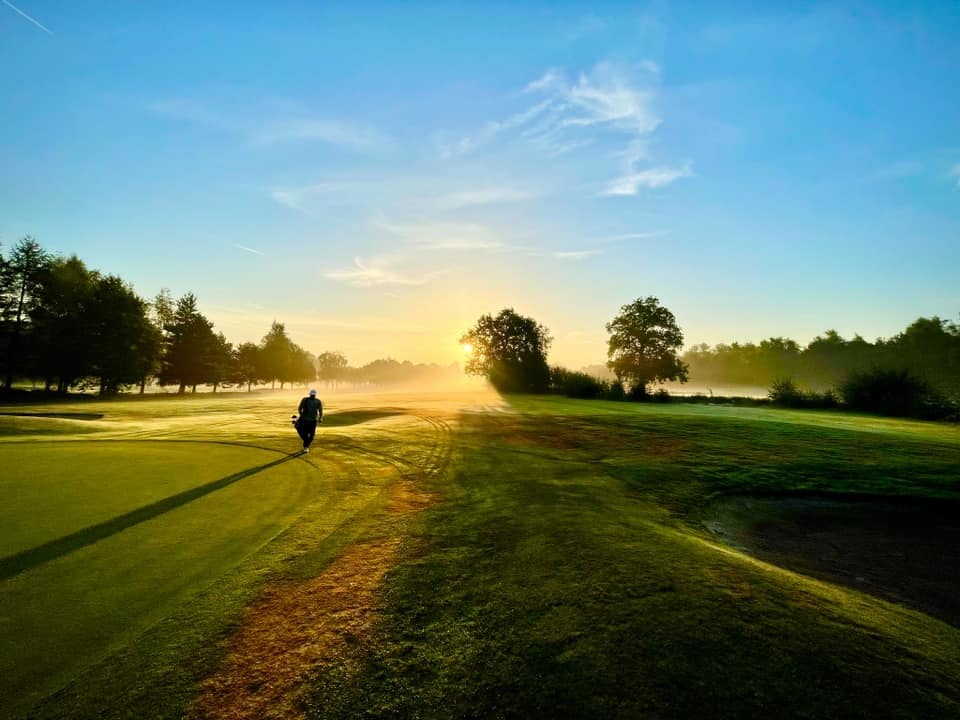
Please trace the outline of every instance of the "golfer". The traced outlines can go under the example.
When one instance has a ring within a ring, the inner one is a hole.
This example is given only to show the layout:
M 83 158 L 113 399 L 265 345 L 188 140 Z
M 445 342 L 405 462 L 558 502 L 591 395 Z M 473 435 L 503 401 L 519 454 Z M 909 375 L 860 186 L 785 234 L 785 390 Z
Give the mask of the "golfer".
M 310 445 L 314 438 L 318 422 L 322 422 L 323 412 L 322 402 L 316 396 L 316 389 L 310 389 L 309 396 L 301 399 L 298 408 L 299 416 L 296 423 L 296 429 L 303 442 L 303 452 L 308 454 Z

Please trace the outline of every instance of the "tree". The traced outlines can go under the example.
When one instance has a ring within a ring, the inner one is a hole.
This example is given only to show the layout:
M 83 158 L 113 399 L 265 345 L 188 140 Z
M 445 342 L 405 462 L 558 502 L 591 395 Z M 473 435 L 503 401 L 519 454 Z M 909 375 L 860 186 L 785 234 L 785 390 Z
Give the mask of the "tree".
M 33 373 L 44 379 L 47 390 L 55 383 L 58 394 L 66 394 L 71 386 L 91 373 L 94 347 L 91 311 L 99 275 L 88 268 L 76 255 L 66 258 L 59 257 L 50 261 L 40 275 L 36 292 L 36 306 L 33 310 Z
M 260 349 L 260 367 L 261 377 L 266 380 L 270 380 L 274 385 L 279 380 L 283 390 L 284 383 L 291 380 L 291 368 L 294 352 L 294 344 L 286 333 L 284 324 L 274 321 L 270 329 L 261 342 Z
M 260 348 L 254 343 L 246 342 L 238 346 L 234 352 L 233 370 L 232 381 L 238 384 L 246 384 L 249 393 L 252 385 L 260 380 L 259 369 L 260 364 L 259 359 Z
M 529 392 L 540 393 L 548 391 L 550 374 L 546 356 L 552 340 L 546 328 L 531 318 L 523 316 L 509 308 L 501 311 L 497 316 L 483 315 L 474 327 L 465 333 L 460 339 L 461 344 L 468 349 L 469 358 L 464 371 L 469 374 L 484 375 L 499 390 L 505 392 Z
M 234 372 L 234 353 L 232 344 L 228 342 L 225 335 L 221 332 L 214 335 L 209 351 L 210 376 L 208 380 L 213 386 L 214 394 L 223 382 L 229 382 Z
M 316 358 L 309 352 L 293 343 L 291 350 L 291 356 L 289 364 L 288 377 L 291 383 L 297 382 L 306 385 L 313 382 L 316 378 Z
M 199 312 L 195 295 L 189 293 L 178 299 L 172 321 L 166 328 L 166 350 L 160 376 L 161 385 L 178 384 L 178 394 L 183 394 L 189 385 L 195 393 L 198 384 L 211 381 L 214 374 L 212 366 L 213 355 L 217 346 L 217 340 L 212 328 L 212 323 Z
M 345 377 L 348 364 L 348 360 L 342 353 L 334 351 L 328 351 L 319 354 L 317 357 L 317 375 L 319 379 L 325 382 L 328 386 L 332 383 L 336 384 Z
M 677 354 L 683 344 L 683 335 L 672 312 L 661 306 L 657 298 L 651 296 L 622 306 L 619 313 L 606 327 L 610 335 L 608 343 L 608 365 L 620 381 L 626 381 L 630 384 L 632 393 L 645 394 L 650 383 L 660 381 L 679 380 L 685 383 L 689 369 Z
M 139 384 L 139 393 L 144 395 L 146 385 L 150 376 L 159 376 L 162 370 L 164 353 L 165 328 L 173 322 L 175 308 L 175 304 L 169 289 L 163 287 L 148 307 L 148 316 L 151 326 L 153 335 L 149 349 L 149 361 L 145 363 L 145 370 Z
M 91 346 L 90 374 L 99 378 L 100 395 L 114 394 L 124 385 L 136 383 L 149 371 L 156 348 L 157 336 L 147 315 L 147 304 L 119 276 L 96 276 L 88 314 L 88 318 Z
M 26 236 L 18 242 L 7 259 L 2 263 L 2 277 L 0 277 L 0 319 L 5 327 L 5 349 L 4 388 L 11 389 L 14 374 L 24 369 L 21 339 L 23 335 L 25 325 L 30 321 L 32 312 L 36 305 L 36 294 L 41 276 L 50 263 L 52 258 L 32 237 Z

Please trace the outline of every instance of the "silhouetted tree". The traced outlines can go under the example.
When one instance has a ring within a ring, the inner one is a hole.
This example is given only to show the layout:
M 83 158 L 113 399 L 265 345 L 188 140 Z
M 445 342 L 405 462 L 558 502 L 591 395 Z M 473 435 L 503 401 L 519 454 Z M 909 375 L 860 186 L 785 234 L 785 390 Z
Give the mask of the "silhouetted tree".
M 317 358 L 317 375 L 319 379 L 325 382 L 328 386 L 332 383 L 336 384 L 344 378 L 346 369 L 348 365 L 347 359 L 342 353 L 334 351 L 329 351 L 318 354 Z
M 169 289 L 163 287 L 148 306 L 148 316 L 152 330 L 153 338 L 150 344 L 152 352 L 150 357 L 145 359 L 145 371 L 139 382 L 139 393 L 144 395 L 147 382 L 151 376 L 158 377 L 162 370 L 164 353 L 165 328 L 172 323 L 175 310 L 175 305 Z
M 159 339 L 147 315 L 147 304 L 120 277 L 109 275 L 104 277 L 96 276 L 88 314 L 90 350 L 90 374 L 99 379 L 100 395 L 114 394 L 124 385 L 138 383 L 150 369 L 159 344 Z
M 549 387 L 550 373 L 547 361 L 547 352 L 552 341 L 546 328 L 531 318 L 520 315 L 511 308 L 501 311 L 497 316 L 483 315 L 474 327 L 468 331 L 460 338 L 460 343 L 472 347 L 465 370 L 467 374 L 484 375 L 499 391 L 545 393 Z
M 270 329 L 263 339 L 260 346 L 260 372 L 263 379 L 271 381 L 275 385 L 276 381 L 280 382 L 282 390 L 286 383 L 304 379 L 301 374 L 305 369 L 299 365 L 298 352 L 300 348 L 294 344 L 287 334 L 283 323 L 274 321 Z
M 57 393 L 64 394 L 82 378 L 91 374 L 93 358 L 93 334 L 91 310 L 99 277 L 97 273 L 90 271 L 76 255 L 66 258 L 57 257 L 51 260 L 40 275 L 36 292 L 36 306 L 33 311 L 33 335 L 32 339 L 33 375 L 43 378 L 47 391 L 55 382 Z
M 178 393 L 183 394 L 188 385 L 195 393 L 197 384 L 209 382 L 213 374 L 212 359 L 217 342 L 210 321 L 199 312 L 195 295 L 188 293 L 177 301 L 172 322 L 166 328 L 166 348 L 160 379 L 161 385 L 174 384 L 178 385 Z
M 261 379 L 259 373 L 259 357 L 260 349 L 255 343 L 247 342 L 238 346 L 234 352 L 233 370 L 232 381 L 238 384 L 246 384 L 249 393 L 252 385 Z
M 313 382 L 316 378 L 317 373 L 316 368 L 316 358 L 309 352 L 295 344 L 292 344 L 292 353 L 289 366 L 289 379 L 291 383 L 295 383 L 308 384 Z
M 232 344 L 228 342 L 225 335 L 221 332 L 215 334 L 211 343 L 209 360 L 210 364 L 210 375 L 207 381 L 212 384 L 214 394 L 223 382 L 229 382 L 233 372 L 234 354 Z
M 51 261 L 51 257 L 31 236 L 26 236 L 17 243 L 0 267 L 0 320 L 4 327 L 5 344 L 3 355 L 6 360 L 4 370 L 4 388 L 12 388 L 14 373 L 25 371 L 22 342 L 25 327 L 30 320 L 36 305 L 36 294 L 41 276 Z
M 687 367 L 677 355 L 683 344 L 683 337 L 672 312 L 661 306 L 658 299 L 653 296 L 622 306 L 619 313 L 606 327 L 610 335 L 608 343 L 608 365 L 620 381 L 629 381 L 633 393 L 645 394 L 648 383 L 659 381 L 679 380 L 684 383 L 687 378 Z

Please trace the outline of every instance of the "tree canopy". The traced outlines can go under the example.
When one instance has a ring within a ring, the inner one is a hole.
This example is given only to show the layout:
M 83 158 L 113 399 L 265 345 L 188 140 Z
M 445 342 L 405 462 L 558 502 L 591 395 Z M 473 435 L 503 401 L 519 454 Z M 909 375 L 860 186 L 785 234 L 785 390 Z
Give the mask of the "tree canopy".
M 505 392 L 544 392 L 548 389 L 550 373 L 547 361 L 547 352 L 552 340 L 546 327 L 531 318 L 520 315 L 508 307 L 495 316 L 483 315 L 474 327 L 467 331 L 460 339 L 465 348 L 469 348 L 469 355 L 465 370 L 468 374 L 483 375 L 499 390 Z
M 661 305 L 656 297 L 650 296 L 622 306 L 617 316 L 605 326 L 610 335 L 608 343 L 608 365 L 619 380 L 628 382 L 633 393 L 645 394 L 649 383 L 674 380 L 687 381 L 687 367 L 678 354 L 683 344 L 683 335 L 672 312 Z

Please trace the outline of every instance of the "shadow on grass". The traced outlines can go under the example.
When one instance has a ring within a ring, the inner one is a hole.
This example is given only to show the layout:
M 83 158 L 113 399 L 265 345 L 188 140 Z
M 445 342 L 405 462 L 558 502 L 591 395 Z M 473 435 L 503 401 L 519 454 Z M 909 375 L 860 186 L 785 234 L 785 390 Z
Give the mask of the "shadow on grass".
M 0 412 L 0 416 L 24 417 L 37 418 L 48 418 L 78 420 L 98 420 L 105 416 L 101 413 L 84 413 L 66 412 L 62 413 L 46 412 Z
M 301 456 L 298 452 L 271 462 L 255 466 L 168 497 L 111 519 L 4 558 L 0 558 L 0 580 L 4 580 L 107 538 L 136 525 L 152 519 L 241 480 Z
M 391 417 L 406 414 L 398 410 L 359 410 L 357 411 L 352 411 L 328 414 L 324 415 L 322 425 L 326 427 L 340 427 L 360 424 L 387 417 Z

